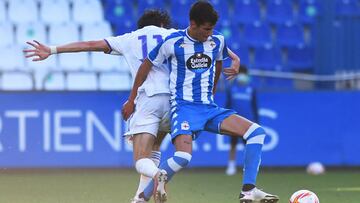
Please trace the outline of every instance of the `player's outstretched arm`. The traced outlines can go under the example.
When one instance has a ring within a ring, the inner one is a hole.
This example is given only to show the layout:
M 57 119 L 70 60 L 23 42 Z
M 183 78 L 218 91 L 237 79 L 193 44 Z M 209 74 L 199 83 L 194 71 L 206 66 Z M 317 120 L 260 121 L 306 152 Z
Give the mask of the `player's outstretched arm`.
M 232 61 L 231 66 L 228 68 L 224 68 L 224 73 L 227 77 L 226 76 L 226 80 L 230 80 L 236 77 L 239 72 L 240 62 L 240 58 L 234 53 L 229 49 L 228 48 L 228 53 L 230 58 Z
M 106 52 L 106 53 L 110 51 L 110 49 L 105 41 L 106 40 L 75 42 L 63 45 L 57 46 L 48 46 L 41 43 L 35 40 L 26 42 L 28 44 L 33 48 L 25 49 L 24 51 L 26 59 L 27 58 L 32 58 L 33 61 L 39 61 L 44 60 L 50 56 L 51 54 L 64 53 L 80 52 L 89 51 L 101 51 Z
M 135 107 L 135 99 L 137 96 L 138 88 L 143 84 L 146 79 L 148 74 L 150 71 L 152 66 L 153 66 L 150 60 L 146 58 L 139 68 L 136 75 L 133 86 L 128 99 L 124 104 L 122 110 L 122 115 L 124 120 L 127 120 L 131 115 L 134 111 Z

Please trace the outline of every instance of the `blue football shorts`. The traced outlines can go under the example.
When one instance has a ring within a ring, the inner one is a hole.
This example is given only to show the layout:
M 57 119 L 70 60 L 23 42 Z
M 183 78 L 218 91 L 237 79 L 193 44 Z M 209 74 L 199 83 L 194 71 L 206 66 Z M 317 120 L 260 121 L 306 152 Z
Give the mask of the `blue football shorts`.
M 233 110 L 218 107 L 216 104 L 200 104 L 187 102 L 183 102 L 175 106 L 171 107 L 171 134 L 172 140 L 179 135 L 189 135 L 193 136 L 194 141 L 201 131 L 207 131 L 215 133 L 220 133 L 220 126 L 223 120 L 232 115 L 237 113 Z

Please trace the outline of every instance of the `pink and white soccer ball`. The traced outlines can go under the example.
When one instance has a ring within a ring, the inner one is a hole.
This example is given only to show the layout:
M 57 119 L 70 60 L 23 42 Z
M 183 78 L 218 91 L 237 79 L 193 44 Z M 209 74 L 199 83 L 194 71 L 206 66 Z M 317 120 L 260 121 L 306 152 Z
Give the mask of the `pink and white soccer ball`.
M 320 202 L 316 194 L 308 190 L 300 190 L 296 192 L 291 196 L 289 203 L 320 203 Z

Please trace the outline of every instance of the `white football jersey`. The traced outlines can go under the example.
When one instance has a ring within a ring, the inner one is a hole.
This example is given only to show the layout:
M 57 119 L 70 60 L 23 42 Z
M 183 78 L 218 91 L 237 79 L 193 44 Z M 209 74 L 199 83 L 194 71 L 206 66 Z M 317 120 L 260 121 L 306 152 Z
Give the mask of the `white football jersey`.
M 109 37 L 105 39 L 111 49 L 109 54 L 120 55 L 124 56 L 130 68 L 131 73 L 133 80 L 134 80 L 138 70 L 143 60 L 147 57 L 148 53 L 160 43 L 169 35 L 178 30 L 172 29 L 168 29 L 162 28 L 155 26 L 147 26 L 132 32 L 114 37 Z M 169 88 L 169 70 L 165 62 L 156 68 L 152 68 L 149 73 L 146 80 L 143 84 L 139 89 L 139 91 L 144 90 L 147 96 L 152 96 L 156 94 L 165 93 L 170 93 Z

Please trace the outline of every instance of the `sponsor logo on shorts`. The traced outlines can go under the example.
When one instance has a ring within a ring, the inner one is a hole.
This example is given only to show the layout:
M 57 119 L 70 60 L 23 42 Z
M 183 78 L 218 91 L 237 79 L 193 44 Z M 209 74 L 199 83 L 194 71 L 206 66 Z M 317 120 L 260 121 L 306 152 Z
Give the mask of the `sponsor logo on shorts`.
M 183 121 L 181 124 L 181 129 L 184 130 L 189 130 L 190 128 L 190 126 L 188 122 L 187 121 Z

